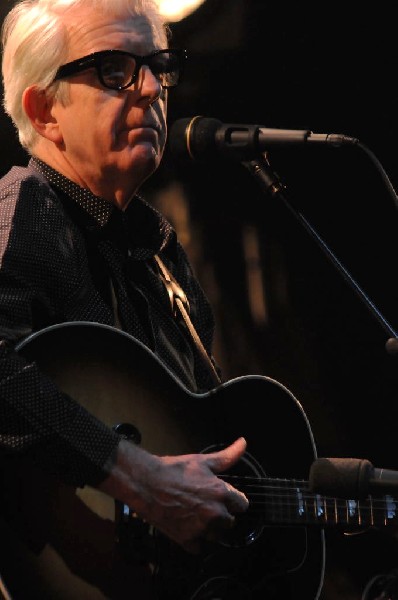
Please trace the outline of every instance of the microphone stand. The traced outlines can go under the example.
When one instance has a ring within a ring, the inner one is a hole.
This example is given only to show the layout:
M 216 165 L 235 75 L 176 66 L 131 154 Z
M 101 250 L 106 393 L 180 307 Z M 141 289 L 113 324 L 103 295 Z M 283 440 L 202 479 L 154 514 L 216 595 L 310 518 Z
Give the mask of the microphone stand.
M 388 354 L 398 354 L 398 337 L 397 333 L 381 313 L 376 306 L 354 279 L 352 276 L 301 212 L 294 207 L 288 200 L 284 192 L 284 186 L 269 164 L 266 153 L 248 161 L 241 161 L 243 164 L 260 184 L 266 193 L 283 201 L 283 202 L 288 209 L 301 224 L 322 250 L 329 260 L 340 273 L 345 280 L 380 324 L 389 337 L 387 340 L 385 347 Z M 385 181 L 389 184 L 390 191 L 396 200 L 396 195 L 387 177 L 384 176 Z M 380 169 L 380 163 L 378 165 Z

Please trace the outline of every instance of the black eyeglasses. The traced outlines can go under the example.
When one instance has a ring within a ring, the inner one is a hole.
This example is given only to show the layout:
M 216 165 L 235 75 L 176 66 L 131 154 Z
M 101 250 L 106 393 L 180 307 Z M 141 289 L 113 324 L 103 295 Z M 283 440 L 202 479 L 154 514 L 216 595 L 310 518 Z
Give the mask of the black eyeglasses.
M 126 89 L 136 82 L 140 70 L 143 65 L 148 66 L 163 88 L 175 87 L 180 81 L 183 70 L 183 66 L 187 56 L 186 50 L 178 49 L 165 49 L 156 51 L 146 56 L 141 56 L 121 50 L 107 50 L 96 52 L 68 63 L 60 67 L 55 76 L 54 81 L 67 77 L 91 68 L 95 68 L 99 80 L 104 87 L 116 90 Z

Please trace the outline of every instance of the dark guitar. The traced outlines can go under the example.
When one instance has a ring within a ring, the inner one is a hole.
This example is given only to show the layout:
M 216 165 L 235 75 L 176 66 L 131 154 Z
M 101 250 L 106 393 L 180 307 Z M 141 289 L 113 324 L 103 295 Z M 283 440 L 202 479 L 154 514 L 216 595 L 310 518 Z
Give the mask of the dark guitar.
M 315 599 L 319 597 L 323 581 L 325 559 L 323 528 L 331 526 L 351 530 L 385 526 L 396 521 L 396 502 L 388 496 L 353 502 L 310 493 L 306 479 L 317 452 L 312 433 L 302 406 L 283 385 L 265 376 L 247 376 L 234 379 L 205 394 L 190 393 L 147 348 L 130 336 L 108 326 L 83 322 L 53 326 L 30 336 L 17 347 L 18 352 L 38 364 L 60 387 L 107 424 L 120 427 L 136 443 L 157 454 L 177 454 L 212 451 L 243 435 L 248 440 L 248 450 L 244 458 L 223 477 L 245 492 L 250 500 L 250 507 L 223 544 L 210 544 L 201 556 L 189 555 L 139 519 L 132 511 L 95 490 L 69 488 L 41 472 L 36 465 L 15 457 L 4 459 L 1 464 L 1 545 L 0 574 L 13 600 L 37 598 L 60 600 L 148 599 L 171 600 L 232 600 Z

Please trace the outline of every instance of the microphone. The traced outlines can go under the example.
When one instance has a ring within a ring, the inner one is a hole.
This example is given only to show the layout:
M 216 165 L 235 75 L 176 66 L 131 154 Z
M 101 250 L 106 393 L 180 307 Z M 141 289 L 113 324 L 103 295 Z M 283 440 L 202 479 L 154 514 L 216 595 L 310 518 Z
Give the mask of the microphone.
M 267 128 L 259 125 L 243 124 L 224 124 L 218 119 L 199 116 L 177 119 L 170 128 L 169 139 L 170 150 L 177 158 L 189 158 L 195 160 L 204 157 L 210 158 L 221 154 L 244 160 L 252 159 L 273 147 L 280 146 L 298 146 L 308 144 L 324 144 L 338 147 L 344 145 L 351 145 L 359 143 L 358 139 L 341 134 L 324 134 L 314 133 L 309 130 L 291 130 Z
M 361 499 L 366 497 L 370 494 L 381 495 L 398 493 L 398 471 L 380 468 L 375 468 L 370 461 L 365 459 L 343 458 L 319 458 L 313 462 L 310 469 L 309 484 L 311 491 L 325 495 L 329 495 L 346 499 Z

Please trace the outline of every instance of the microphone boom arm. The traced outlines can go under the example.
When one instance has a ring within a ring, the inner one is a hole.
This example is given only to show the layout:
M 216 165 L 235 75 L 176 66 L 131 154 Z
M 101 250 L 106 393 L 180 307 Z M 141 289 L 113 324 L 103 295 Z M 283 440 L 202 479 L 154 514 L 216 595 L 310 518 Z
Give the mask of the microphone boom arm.
M 386 348 L 387 352 L 393 354 L 398 352 L 398 336 L 394 329 L 381 313 L 373 302 L 355 280 L 346 268 L 332 251 L 314 228 L 300 211 L 295 208 L 287 198 L 285 193 L 285 188 L 279 178 L 272 169 L 265 154 L 254 159 L 241 162 L 259 183 L 266 193 L 281 200 L 314 240 L 329 260 L 356 294 L 382 327 L 389 337 L 386 343 Z

